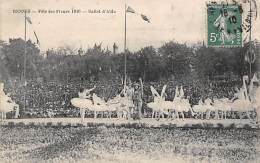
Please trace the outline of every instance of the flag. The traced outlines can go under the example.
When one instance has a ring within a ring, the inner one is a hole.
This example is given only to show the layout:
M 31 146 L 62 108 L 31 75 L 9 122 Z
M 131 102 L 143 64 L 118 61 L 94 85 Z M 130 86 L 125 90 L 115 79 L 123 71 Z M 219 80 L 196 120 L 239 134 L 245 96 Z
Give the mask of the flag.
M 150 23 L 150 19 L 146 18 L 148 17 L 142 14 L 141 15 L 141 16 L 143 20 L 148 22 L 149 23 Z
M 40 45 L 40 44 L 39 40 L 35 31 L 33 31 L 38 45 Z
M 37 44 L 40 45 L 40 43 L 37 35 L 35 31 L 33 31 L 34 35 L 36 39 Z M 31 24 L 32 24 L 31 18 L 27 16 L 25 18 L 28 23 Z
M 135 13 L 135 10 L 133 9 L 129 6 L 128 5 L 126 12 L 133 13 Z
M 249 63 L 250 60 L 248 54 L 246 54 L 244 60 L 245 58 L 245 61 Z
M 25 17 L 26 21 L 30 24 L 32 24 L 31 18 L 29 17 Z
M 139 13 L 137 13 L 134 9 L 129 6 L 128 5 L 126 12 L 138 14 L 139 15 Z M 145 15 L 141 14 L 140 15 L 143 20 L 148 22 L 149 23 L 150 23 L 150 19 Z
M 244 58 L 246 62 L 251 63 L 251 64 L 255 62 L 256 58 L 255 52 L 252 50 L 251 55 L 251 60 L 250 57 L 250 52 L 248 51 L 246 52 L 245 57 L 246 58 Z
M 256 59 L 256 57 L 255 53 L 253 53 L 251 61 L 251 63 L 254 63 Z

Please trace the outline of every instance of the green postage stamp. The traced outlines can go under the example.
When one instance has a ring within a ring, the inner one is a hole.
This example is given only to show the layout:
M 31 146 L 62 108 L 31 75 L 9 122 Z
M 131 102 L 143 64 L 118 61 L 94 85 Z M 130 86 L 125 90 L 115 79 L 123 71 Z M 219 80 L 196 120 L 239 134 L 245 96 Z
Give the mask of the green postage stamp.
M 235 4 L 222 4 L 210 3 L 212 4 L 207 4 L 207 42 L 208 46 L 242 46 L 242 31 L 241 27 L 242 21 L 242 13 L 241 8 L 239 5 Z

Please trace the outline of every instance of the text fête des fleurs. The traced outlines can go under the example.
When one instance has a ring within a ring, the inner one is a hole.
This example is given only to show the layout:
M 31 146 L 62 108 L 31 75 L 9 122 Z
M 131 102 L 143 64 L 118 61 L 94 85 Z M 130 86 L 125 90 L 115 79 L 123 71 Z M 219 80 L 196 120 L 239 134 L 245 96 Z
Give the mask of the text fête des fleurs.
M 117 12 L 113 9 L 88 9 L 84 10 L 80 9 L 39 9 L 35 10 L 27 9 L 13 9 L 13 13 L 17 14 L 22 13 L 30 13 L 47 14 L 79 14 L 83 13 L 98 14 L 113 14 Z

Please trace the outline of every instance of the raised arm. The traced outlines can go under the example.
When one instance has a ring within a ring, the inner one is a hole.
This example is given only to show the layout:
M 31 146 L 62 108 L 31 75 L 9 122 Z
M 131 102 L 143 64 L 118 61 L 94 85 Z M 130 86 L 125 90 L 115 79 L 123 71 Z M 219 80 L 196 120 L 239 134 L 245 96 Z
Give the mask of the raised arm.
M 160 97 L 159 93 L 157 92 L 153 86 L 150 86 L 150 87 L 153 97 Z
M 90 92 L 94 90 L 96 87 L 95 85 L 93 88 L 86 90 L 86 92 Z
M 167 85 L 164 85 L 162 91 L 161 92 L 161 96 L 159 97 L 163 98 L 164 95 L 165 97 L 165 93 Z
M 143 98 L 143 84 L 143 83 L 141 78 L 139 78 L 141 88 L 141 92 L 142 94 L 141 94 Z

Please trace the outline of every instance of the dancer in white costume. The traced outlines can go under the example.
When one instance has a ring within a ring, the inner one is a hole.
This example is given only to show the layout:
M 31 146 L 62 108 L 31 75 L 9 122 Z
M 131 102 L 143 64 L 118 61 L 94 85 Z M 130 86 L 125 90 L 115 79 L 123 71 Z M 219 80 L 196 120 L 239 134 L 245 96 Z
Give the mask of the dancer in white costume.
M 256 98 L 255 99 L 257 90 L 259 87 L 259 80 L 256 75 L 256 72 L 250 82 L 249 87 L 249 97 L 252 103 L 255 103 L 257 99 Z
M 257 121 L 259 124 L 260 118 L 260 87 L 258 87 L 256 91 L 255 98 L 256 99 L 255 103 L 255 107 L 257 114 Z
M 208 98 L 207 98 L 204 103 L 205 105 L 204 106 L 206 110 L 206 119 L 210 119 L 210 116 L 213 111 L 216 111 L 213 105 L 213 103 L 212 99 Z
M 101 106 L 103 106 L 103 111 L 108 111 L 109 113 L 109 117 L 111 117 L 111 113 L 114 112 L 118 113 L 117 114 L 117 118 L 124 118 L 128 119 L 131 118 L 132 108 L 134 108 L 133 100 L 132 98 L 134 91 L 134 90 L 132 87 L 131 83 L 128 85 L 124 85 L 124 87 L 122 91 L 115 97 L 107 101 L 108 102 L 103 101 L 103 104 L 106 104 Z M 95 99 L 94 102 L 95 104 Z
M 116 111 L 118 120 L 120 118 L 129 118 L 127 117 L 129 113 L 129 107 L 130 107 L 128 103 L 130 101 L 126 98 L 128 97 L 124 97 L 124 94 L 120 94 L 118 95 L 112 99 L 111 99 L 107 102 L 108 106 L 110 112 L 115 111 Z
M 232 111 L 232 106 L 231 108 L 232 101 L 227 98 L 222 98 L 220 99 L 214 99 L 214 101 L 213 105 L 216 111 L 221 110 L 222 114 L 221 119 L 226 119 L 228 111 L 230 114 Z M 215 117 L 217 116 L 217 119 L 219 119 L 219 115 L 216 115 Z M 217 111 L 216 114 L 218 113 Z
M 231 100 L 230 100 L 227 98 L 218 99 L 214 99 L 214 103 L 213 104 L 215 108 L 220 110 L 223 112 L 222 117 L 226 119 L 227 112 L 230 112 L 235 113 L 232 111 L 238 111 L 241 119 L 242 117 L 242 113 L 245 112 L 246 112 L 248 118 L 251 119 L 250 115 L 250 111 L 254 110 L 253 109 L 253 108 L 257 110 L 258 106 L 257 105 L 257 92 L 259 88 L 254 86 L 255 84 L 253 83 L 258 83 L 259 81 L 257 78 L 256 74 L 255 73 L 249 85 L 249 91 L 247 94 L 247 88 L 246 81 L 248 81 L 248 76 L 244 76 L 243 79 L 243 86 L 238 91 L 238 88 L 236 88 L 237 92 L 234 95 L 233 99 Z
M 181 100 L 180 93 L 177 85 L 175 91 L 175 96 L 173 100 L 171 105 L 173 106 L 171 106 L 175 111 L 176 118 L 180 119 L 179 118 L 179 111 L 181 114 L 184 121 L 184 114 L 181 109 L 180 106 L 181 108 Z
M 183 86 L 181 86 L 179 93 L 180 99 L 181 105 L 182 103 L 182 110 L 185 112 L 191 111 L 191 116 L 193 117 L 194 116 L 194 112 L 193 111 L 190 102 L 189 104 L 189 99 L 185 98 L 184 89 L 183 91 Z
M 194 113 L 192 109 L 188 99 L 185 98 L 184 93 L 182 85 L 179 91 L 178 86 L 176 86 L 175 92 L 175 96 L 172 102 L 173 103 L 168 103 L 168 106 L 172 108 L 171 109 L 175 110 L 175 116 L 178 120 L 180 117 L 179 118 L 179 113 L 181 114 L 182 118 L 183 121 L 184 119 L 184 113 L 187 112 L 191 111 L 192 116 L 194 116 Z
M 177 85 L 175 91 L 175 96 L 173 100 L 174 101 L 165 101 L 165 94 L 166 86 L 165 84 L 162 90 L 161 95 L 151 86 L 151 91 L 154 98 L 154 101 L 147 104 L 147 106 L 153 110 L 152 114 L 152 118 L 157 116 L 158 118 L 163 117 L 164 117 L 164 114 L 168 115 L 168 118 L 173 117 L 173 115 L 179 118 L 179 113 L 180 113 L 184 121 L 184 112 L 192 111 L 191 112 L 192 116 L 194 116 L 194 113 L 192 109 L 188 99 L 185 98 L 184 93 L 182 86 L 181 85 L 180 92 Z M 175 113 L 175 114 L 172 113 L 176 112 Z
M 5 94 L 4 89 L 4 83 L 0 83 L 0 106 L 1 120 L 6 119 L 6 113 L 13 111 L 17 111 L 15 113 L 15 118 L 18 118 L 19 114 L 19 105 L 18 105 L 14 102 L 13 102 L 11 98 Z
M 164 85 L 160 96 L 159 94 L 152 85 L 151 87 L 150 85 L 150 87 L 154 100 L 153 102 L 147 103 L 147 106 L 152 109 L 152 118 L 156 117 L 156 115 L 159 119 L 162 115 L 163 118 L 164 116 L 165 111 L 164 113 L 165 98 L 166 94 L 165 93 L 167 85 Z
M 250 119 L 251 119 L 250 114 L 250 112 L 253 108 L 253 106 L 249 99 L 248 93 L 247 90 L 246 81 L 248 81 L 248 76 L 243 76 L 243 84 L 242 91 L 240 91 L 241 95 L 240 93 L 238 100 L 237 98 L 232 104 L 231 107 L 234 111 L 238 111 L 239 113 L 240 119 L 242 119 L 242 113 L 245 112 L 246 112 L 247 117 Z
M 91 93 L 96 87 L 94 86 L 93 88 L 89 89 L 81 89 L 78 93 L 79 98 L 75 98 L 71 99 L 71 104 L 76 107 L 80 108 L 81 121 L 83 122 L 85 115 L 86 108 L 87 109 L 91 109 L 92 105 L 93 107 L 93 102 L 91 98 Z
M 212 104 L 213 104 L 212 100 L 209 98 L 208 98 L 204 100 L 204 107 L 206 111 L 206 119 L 210 119 L 211 112 L 214 111 L 215 111 L 215 110 Z
M 196 117 L 195 118 L 201 117 L 199 118 L 203 119 L 203 115 L 206 111 L 204 105 L 204 103 L 201 98 L 196 106 L 195 104 L 192 108 L 195 113 L 196 113 Z
M 198 118 L 200 115 L 201 119 L 203 119 L 203 116 L 205 112 L 206 114 L 206 119 L 209 119 L 210 117 L 211 112 L 214 111 L 215 111 L 215 110 L 212 104 L 212 100 L 208 98 L 204 100 L 204 103 L 201 98 L 198 103 L 198 104 L 193 106 L 193 111 L 197 114 L 196 118 Z
M 182 99 L 186 98 L 184 97 L 184 93 L 183 86 L 181 86 L 179 93 L 179 97 Z
M 96 118 L 98 113 L 102 113 L 101 119 L 102 117 L 103 119 L 103 116 L 104 112 L 108 112 L 109 114 L 109 118 L 111 118 L 111 112 L 109 111 L 109 107 L 107 103 L 102 99 L 99 97 L 94 93 L 93 96 L 93 105 L 92 107 L 94 111 L 94 118 Z
M 252 103 L 254 110 L 255 108 L 256 114 L 256 120 L 259 124 L 260 116 L 260 93 L 259 80 L 256 75 L 255 73 L 253 77 L 251 80 L 249 87 L 249 93 L 250 99 Z

